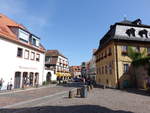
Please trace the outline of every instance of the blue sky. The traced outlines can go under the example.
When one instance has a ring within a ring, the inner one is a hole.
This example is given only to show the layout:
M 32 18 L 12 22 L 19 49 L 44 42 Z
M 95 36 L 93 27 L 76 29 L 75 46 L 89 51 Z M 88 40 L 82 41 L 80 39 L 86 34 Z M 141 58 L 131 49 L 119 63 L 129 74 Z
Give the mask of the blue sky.
M 108 30 L 110 25 L 118 21 L 122 21 L 125 15 L 128 20 L 134 20 L 138 18 L 141 18 L 144 24 L 150 24 L 150 13 L 149 15 L 150 7 L 150 0 L 0 0 L 0 12 L 6 15 L 12 19 L 24 25 L 33 33 L 40 37 L 42 43 L 46 49 L 58 49 L 64 55 L 69 58 L 70 65 L 80 65 L 82 61 L 88 61 L 91 57 L 93 48 L 97 48 L 100 39 Z

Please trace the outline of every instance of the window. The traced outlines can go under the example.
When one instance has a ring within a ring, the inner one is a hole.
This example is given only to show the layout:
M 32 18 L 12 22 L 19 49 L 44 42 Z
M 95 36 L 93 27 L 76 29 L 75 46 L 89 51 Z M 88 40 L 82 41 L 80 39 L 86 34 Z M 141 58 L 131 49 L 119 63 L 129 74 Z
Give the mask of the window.
M 147 48 L 147 54 L 150 55 L 150 48 Z
M 102 67 L 102 74 L 104 74 L 104 67 Z
M 112 53 L 111 48 L 110 46 L 109 48 L 108 54 L 110 57 Z
M 124 70 L 124 73 L 128 72 L 129 68 L 129 64 L 123 64 L 124 68 L 123 66 Z
M 131 49 L 138 53 L 140 53 L 140 47 L 138 46 L 133 47 L 132 45 Z
M 107 79 L 106 78 L 106 83 L 109 84 L 109 80 Z
M 31 52 L 31 60 L 34 60 L 35 58 L 35 53 L 33 52 Z
M 122 46 L 122 55 L 127 55 L 128 46 Z
M 107 74 L 107 64 L 105 67 L 105 74 Z
M 122 46 L 122 50 L 123 52 L 127 52 L 127 46 Z
M 40 54 L 36 54 L 36 61 L 40 61 Z
M 112 66 L 110 61 L 109 66 L 109 74 L 112 74 Z
M 105 54 L 104 56 L 106 59 L 107 55 L 107 50 L 105 50 Z
M 18 48 L 17 52 L 17 56 L 20 57 L 22 57 L 23 53 L 23 49 L 22 48 Z
M 101 74 L 101 67 L 99 67 L 99 74 Z
M 45 61 L 45 62 L 49 62 L 50 60 L 50 56 L 46 56 Z
M 18 36 L 21 41 L 28 42 L 29 40 L 29 36 L 30 34 L 23 30 L 19 29 L 19 31 Z
M 105 58 L 104 57 L 104 54 L 102 52 L 102 56 L 101 59 Z
M 140 36 L 141 37 L 149 38 L 148 37 L 147 33 L 148 35 L 148 31 L 144 29 L 144 30 L 139 31 L 139 33 L 138 33 Z
M 130 38 L 130 36 L 134 36 L 135 38 L 135 29 L 133 28 L 129 29 L 128 30 L 127 28 L 126 33 Z
M 99 74 L 99 68 L 97 66 L 97 74 Z
M 136 52 L 140 52 L 140 47 L 136 47 L 134 48 Z
M 27 50 L 25 50 L 24 58 L 27 59 L 29 59 L 29 51 Z
M 99 67 L 98 70 L 99 74 L 101 74 L 101 67 Z
M 33 38 L 32 42 L 33 40 L 32 44 L 36 46 L 36 39 Z

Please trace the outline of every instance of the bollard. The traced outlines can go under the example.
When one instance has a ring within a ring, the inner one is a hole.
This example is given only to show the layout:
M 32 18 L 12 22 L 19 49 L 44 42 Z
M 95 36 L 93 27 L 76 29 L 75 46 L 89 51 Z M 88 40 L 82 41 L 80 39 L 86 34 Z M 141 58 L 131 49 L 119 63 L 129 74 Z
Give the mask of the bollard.
M 69 96 L 67 97 L 72 98 L 73 98 L 73 91 L 69 91 Z
M 81 98 L 86 98 L 87 96 L 87 86 L 85 84 L 81 89 Z
M 107 86 L 103 85 L 103 89 L 107 88 L 105 87 Z
M 37 89 L 39 85 L 37 84 L 35 86 Z
M 89 85 L 87 87 L 87 91 L 90 92 L 90 88 L 91 89 Z
M 90 89 L 92 90 L 93 89 L 93 85 L 90 85 Z
M 79 88 L 77 88 L 77 95 L 80 95 L 81 91 L 81 89 Z

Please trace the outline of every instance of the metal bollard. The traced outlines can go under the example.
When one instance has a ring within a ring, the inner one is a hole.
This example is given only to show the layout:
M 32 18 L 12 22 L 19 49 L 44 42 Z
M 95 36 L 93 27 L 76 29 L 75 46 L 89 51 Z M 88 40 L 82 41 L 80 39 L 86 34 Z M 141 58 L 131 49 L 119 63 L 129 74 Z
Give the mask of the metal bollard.
M 103 89 L 107 88 L 105 87 L 107 86 L 103 85 Z
M 77 95 L 80 95 L 81 91 L 81 89 L 79 88 L 77 88 Z
M 85 84 L 81 89 L 81 98 L 86 98 L 87 96 L 87 86 Z
M 90 88 L 91 89 L 89 85 L 87 87 L 87 91 L 90 92 Z
M 73 98 L 73 91 L 69 91 L 69 96 L 67 97 L 72 98 Z
M 92 90 L 93 89 L 93 85 L 90 85 L 90 89 Z
M 39 85 L 37 84 L 35 86 L 37 89 Z

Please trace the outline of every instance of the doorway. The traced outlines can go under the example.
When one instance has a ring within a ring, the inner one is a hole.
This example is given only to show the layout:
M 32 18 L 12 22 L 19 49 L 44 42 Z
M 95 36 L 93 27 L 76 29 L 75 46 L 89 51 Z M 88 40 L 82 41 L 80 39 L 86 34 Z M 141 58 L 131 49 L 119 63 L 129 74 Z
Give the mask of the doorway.
M 14 84 L 14 88 L 20 88 L 21 78 L 21 72 L 16 72 L 15 75 Z

